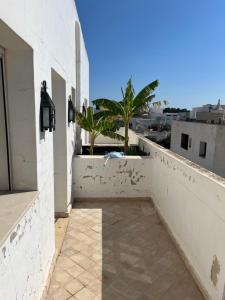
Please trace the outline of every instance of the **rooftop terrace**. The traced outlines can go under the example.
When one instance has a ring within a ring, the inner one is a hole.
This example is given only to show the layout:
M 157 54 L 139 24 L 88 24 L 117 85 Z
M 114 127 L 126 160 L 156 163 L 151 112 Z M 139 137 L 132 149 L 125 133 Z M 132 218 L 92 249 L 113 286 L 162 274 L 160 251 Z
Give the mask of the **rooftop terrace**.
M 140 300 L 151 299 L 190 300 L 207 299 L 220 300 L 224 299 L 225 291 L 224 285 L 225 267 L 224 257 L 225 247 L 224 235 L 225 227 L 225 179 L 218 176 L 180 156 L 152 142 L 140 135 L 136 135 L 139 148 L 149 156 L 131 156 L 108 160 L 106 164 L 104 156 L 75 156 L 73 160 L 73 192 L 75 196 L 75 205 L 69 219 L 69 224 L 48 292 L 47 299 L 100 300 Z
M 69 225 L 66 234 L 60 255 L 58 259 L 52 279 L 47 299 L 62 300 L 70 299 L 79 300 L 143 300 L 172 299 L 201 300 L 203 297 L 180 257 L 173 242 L 161 222 L 151 201 L 134 200 L 130 201 L 124 200 L 120 201 L 114 200 L 97 202 L 89 201 L 76 203 L 70 217 Z

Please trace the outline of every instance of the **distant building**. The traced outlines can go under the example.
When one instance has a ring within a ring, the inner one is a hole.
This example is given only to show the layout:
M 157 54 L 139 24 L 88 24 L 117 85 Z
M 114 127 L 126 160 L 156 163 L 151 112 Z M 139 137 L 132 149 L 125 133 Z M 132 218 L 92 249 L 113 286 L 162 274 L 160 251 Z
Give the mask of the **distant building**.
M 209 122 L 210 123 L 224 124 L 225 122 L 225 110 L 221 104 L 220 105 L 220 100 L 218 100 L 218 104 L 216 106 L 212 107 L 209 108 L 209 111 L 202 111 L 196 112 L 196 120 Z
M 200 107 L 193 107 L 190 113 L 190 118 L 202 121 L 210 121 L 221 122 L 220 120 L 224 118 L 225 110 L 225 105 L 221 105 L 220 100 L 219 98 L 217 105 L 207 104 Z
M 165 116 L 172 121 L 173 120 L 186 120 L 188 117 L 189 119 L 190 113 L 189 111 L 184 111 L 186 112 L 178 112 L 174 113 L 168 112 L 163 113 L 164 117 Z
M 202 123 L 198 122 L 190 122 L 174 121 L 172 125 L 171 134 L 171 150 L 188 159 L 196 163 L 221 176 L 225 177 L 225 126 L 223 125 Z
M 149 129 L 152 127 L 171 126 L 173 121 L 176 120 L 185 120 L 190 117 L 189 116 L 189 112 L 176 112 L 178 113 L 167 112 L 162 114 L 155 112 L 153 114 L 151 113 L 148 118 L 143 116 L 139 117 L 132 118 L 132 129 L 139 132 L 144 132 L 144 131 Z

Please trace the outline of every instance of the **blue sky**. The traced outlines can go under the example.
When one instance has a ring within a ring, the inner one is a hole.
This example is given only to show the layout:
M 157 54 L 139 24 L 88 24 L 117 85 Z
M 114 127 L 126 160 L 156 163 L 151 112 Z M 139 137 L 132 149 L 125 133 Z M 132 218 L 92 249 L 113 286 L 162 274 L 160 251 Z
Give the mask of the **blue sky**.
M 76 0 L 77 7 L 81 22 L 90 62 L 90 99 L 101 97 L 121 99 L 120 87 L 125 85 L 128 79 L 132 75 L 134 86 L 137 91 L 148 83 L 156 79 L 160 80 L 160 85 L 156 93 L 158 100 L 166 99 L 170 101 L 170 106 L 181 107 L 190 107 L 208 103 L 216 103 L 219 97 L 225 105 L 225 0 L 153 0 Z

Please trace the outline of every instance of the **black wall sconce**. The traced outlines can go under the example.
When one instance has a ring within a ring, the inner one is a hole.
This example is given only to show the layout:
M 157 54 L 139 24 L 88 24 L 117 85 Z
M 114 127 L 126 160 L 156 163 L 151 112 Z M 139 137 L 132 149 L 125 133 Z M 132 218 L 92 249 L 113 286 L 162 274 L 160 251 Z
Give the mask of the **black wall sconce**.
M 72 101 L 71 96 L 69 96 L 68 103 L 68 123 L 73 122 L 74 124 L 75 120 L 75 109 Z
M 46 81 L 42 81 L 41 96 L 40 115 L 41 132 L 48 130 L 51 132 L 55 130 L 55 106 L 48 93 L 47 92 L 47 86 Z

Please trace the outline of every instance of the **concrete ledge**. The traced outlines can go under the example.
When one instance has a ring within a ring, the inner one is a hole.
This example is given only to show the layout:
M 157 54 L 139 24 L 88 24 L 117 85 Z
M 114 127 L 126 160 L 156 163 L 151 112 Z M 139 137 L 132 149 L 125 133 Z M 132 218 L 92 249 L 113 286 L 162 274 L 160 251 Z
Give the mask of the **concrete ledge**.
M 169 157 L 174 159 L 188 167 L 192 168 L 197 172 L 221 184 L 225 187 L 225 178 L 220 176 L 205 168 L 178 154 L 169 149 L 167 149 L 156 143 L 146 138 L 141 134 L 139 134 L 139 146 L 142 151 L 145 152 L 149 153 L 150 150 L 153 150 L 150 152 L 150 157 L 153 158 L 153 151 L 158 151 L 162 154 L 164 154 Z
M 34 191 L 30 191 L 32 192 L 17 192 L 1 194 L 0 197 L 0 222 L 1 226 L 0 227 L 0 247 L 14 229 L 35 200 L 38 196 L 38 192 Z
M 51 203 L 42 201 L 38 192 L 22 192 L 0 196 L 0 212 L 1 230 L 0 261 L 1 268 L 0 271 L 0 299 L 29 299 L 40 299 L 48 274 L 54 251 L 54 238 L 51 234 L 53 231 L 53 215 L 49 214 L 50 210 L 49 207 Z

